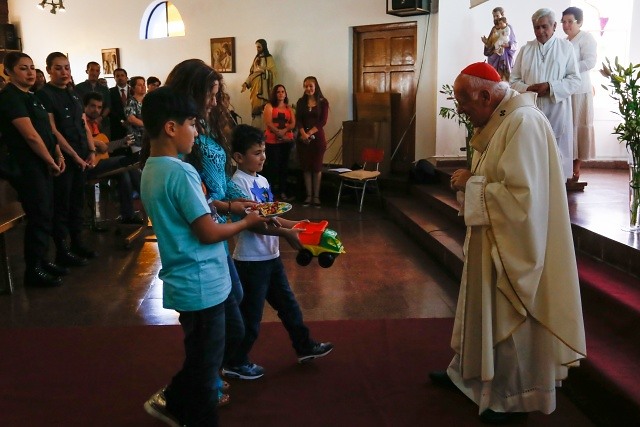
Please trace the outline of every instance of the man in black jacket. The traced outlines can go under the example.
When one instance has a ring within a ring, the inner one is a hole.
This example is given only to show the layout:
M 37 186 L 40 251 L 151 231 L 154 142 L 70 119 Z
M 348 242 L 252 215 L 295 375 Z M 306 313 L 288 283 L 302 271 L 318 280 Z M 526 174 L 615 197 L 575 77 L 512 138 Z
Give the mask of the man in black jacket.
M 114 71 L 114 75 L 116 82 L 116 86 L 109 89 L 110 101 L 111 109 L 109 113 L 111 128 L 110 140 L 116 140 L 126 137 L 128 131 L 126 125 L 125 108 L 127 101 L 130 96 L 130 89 L 128 83 L 128 76 L 126 70 L 118 68 Z

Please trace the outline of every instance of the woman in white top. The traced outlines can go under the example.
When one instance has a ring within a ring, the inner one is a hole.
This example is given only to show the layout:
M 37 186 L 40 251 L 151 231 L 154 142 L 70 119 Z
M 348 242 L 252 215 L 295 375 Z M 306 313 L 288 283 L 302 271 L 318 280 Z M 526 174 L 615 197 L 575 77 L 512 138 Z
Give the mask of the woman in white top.
M 575 182 L 579 180 L 581 161 L 593 158 L 595 154 L 595 143 L 593 123 L 593 89 L 590 77 L 590 70 L 595 67 L 597 56 L 597 42 L 591 34 L 580 30 L 583 23 L 583 11 L 576 7 L 570 7 L 563 11 L 561 23 L 563 30 L 567 35 L 567 39 L 572 43 L 578 63 L 578 68 L 582 81 L 581 85 L 577 92 L 572 95 L 574 149 L 573 174 L 571 180 Z

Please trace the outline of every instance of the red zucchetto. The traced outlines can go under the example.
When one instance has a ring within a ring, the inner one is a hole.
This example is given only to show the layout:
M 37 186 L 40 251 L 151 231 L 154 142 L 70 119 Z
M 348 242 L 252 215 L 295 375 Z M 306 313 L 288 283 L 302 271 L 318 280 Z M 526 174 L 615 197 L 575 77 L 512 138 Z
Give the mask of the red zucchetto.
M 502 80 L 500 76 L 496 70 L 492 66 L 485 62 L 477 62 L 469 65 L 459 73 L 462 74 L 478 77 L 487 80 L 496 82 L 500 82 Z

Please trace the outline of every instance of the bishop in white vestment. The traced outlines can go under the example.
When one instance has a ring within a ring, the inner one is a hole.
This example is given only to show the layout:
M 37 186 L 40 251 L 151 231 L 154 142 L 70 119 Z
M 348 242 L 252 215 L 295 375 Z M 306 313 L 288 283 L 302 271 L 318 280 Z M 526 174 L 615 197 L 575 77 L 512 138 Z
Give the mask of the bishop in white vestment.
M 555 389 L 566 376 L 569 367 L 576 366 L 586 354 L 586 349 L 578 277 L 563 174 L 552 128 L 548 120 L 536 106 L 536 94 L 528 92 L 521 94 L 510 88 L 487 63 L 475 63 L 464 69 L 454 83 L 454 94 L 460 112 L 468 115 L 476 129 L 471 145 L 474 150 L 472 170 L 461 169 L 453 173 L 451 187 L 464 193 L 462 212 L 468 229 L 464 245 L 465 260 L 451 344 L 456 354 L 447 370 L 448 379 L 478 405 L 481 416 L 536 411 L 551 413 L 555 408 Z

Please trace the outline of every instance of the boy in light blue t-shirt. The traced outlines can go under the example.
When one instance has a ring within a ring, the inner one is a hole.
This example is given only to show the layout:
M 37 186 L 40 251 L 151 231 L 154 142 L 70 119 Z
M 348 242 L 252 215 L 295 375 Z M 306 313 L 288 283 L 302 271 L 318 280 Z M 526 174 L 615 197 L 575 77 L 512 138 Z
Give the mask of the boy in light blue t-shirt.
M 244 231 L 239 234 L 233 256 L 243 288 L 244 297 L 239 307 L 245 324 L 245 337 L 222 371 L 223 375 L 232 378 L 251 380 L 264 376 L 264 368 L 251 362 L 247 356 L 258 337 L 265 301 L 274 308 L 288 333 L 299 362 L 304 363 L 326 355 L 333 349 L 333 344 L 329 342 L 324 343 L 315 341 L 311 338 L 309 330 L 304 323 L 302 312 L 289 284 L 279 251 L 279 235 L 290 240 L 298 240 L 297 234 L 300 230 L 291 230 L 298 221 L 277 218 L 281 227 L 275 230 L 266 230 L 261 234 L 251 231 Z M 263 133 L 259 129 L 246 125 L 239 125 L 234 131 L 232 141 L 233 158 L 239 167 L 232 179 L 238 186 L 256 202 L 273 202 L 273 197 L 269 183 L 266 178 L 258 174 L 262 169 L 265 161 L 265 147 Z
M 196 107 L 192 100 L 168 87 L 157 89 L 145 97 L 142 113 L 146 131 L 150 138 L 150 155 L 143 169 L 141 185 L 141 196 L 144 207 L 152 221 L 158 244 L 162 265 L 159 276 L 163 281 L 163 307 L 178 311 L 180 323 L 184 332 L 185 361 L 182 368 L 173 378 L 168 386 L 154 394 L 143 406 L 149 414 L 171 425 L 199 425 L 216 426 L 218 397 L 215 382 L 222 361 L 225 339 L 224 302 L 229 295 L 231 286 L 226 253 L 222 242 L 240 231 L 266 221 L 255 213 L 249 214 L 239 221 L 227 224 L 219 224 L 213 218 L 205 198 L 200 177 L 192 166 L 178 159 L 178 154 L 186 154 L 191 150 L 196 134 Z

